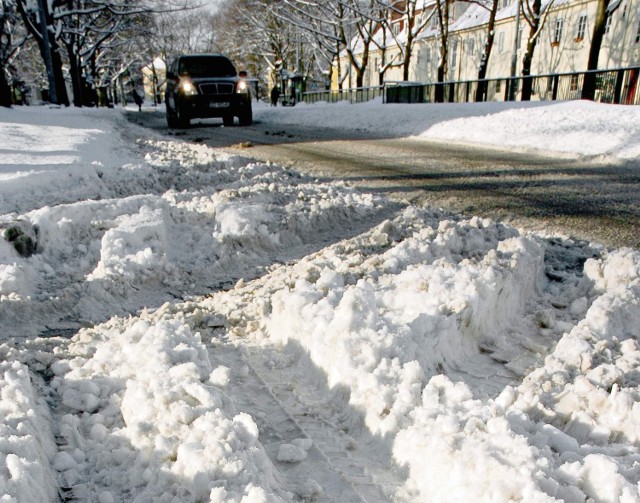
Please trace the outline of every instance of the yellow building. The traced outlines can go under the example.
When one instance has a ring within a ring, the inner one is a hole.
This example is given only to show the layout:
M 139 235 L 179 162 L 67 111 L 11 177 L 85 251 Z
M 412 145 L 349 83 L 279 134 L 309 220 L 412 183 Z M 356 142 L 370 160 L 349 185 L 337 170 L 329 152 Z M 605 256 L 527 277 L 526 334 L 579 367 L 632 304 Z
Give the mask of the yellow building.
M 531 76 L 586 71 L 598 0 L 556 0 L 545 4 L 546 21 L 539 35 L 531 67 Z M 477 79 L 482 52 L 487 33 L 489 10 L 476 3 L 454 2 L 449 30 L 447 81 L 464 81 Z M 613 69 L 640 65 L 640 0 L 611 0 L 608 10 L 607 27 L 599 58 L 599 69 Z M 517 0 L 500 0 L 494 31 L 494 42 L 486 74 L 486 79 L 505 79 L 512 75 L 512 67 L 515 57 L 515 76 L 521 75 L 522 60 L 530 29 L 523 16 L 519 16 L 519 28 L 516 34 Z M 440 40 L 435 15 L 431 23 L 419 35 L 414 47 L 408 80 L 424 83 L 436 83 Z M 372 50 L 364 85 L 378 85 L 378 69 L 383 56 L 381 50 Z M 394 39 L 387 36 L 385 59 L 397 58 L 400 51 Z M 392 67 L 385 71 L 385 82 L 402 81 L 402 67 Z M 344 54 L 340 60 L 342 75 L 349 72 L 349 60 Z M 395 20 L 399 30 L 396 38 L 400 43 L 404 40 L 402 30 L 406 30 L 406 24 Z M 491 88 L 492 98 L 500 97 L 502 90 L 499 82 Z M 423 16 L 429 16 L 436 3 L 426 1 Z M 383 43 L 380 29 L 376 35 L 379 43 Z M 514 51 L 517 38 L 518 48 Z

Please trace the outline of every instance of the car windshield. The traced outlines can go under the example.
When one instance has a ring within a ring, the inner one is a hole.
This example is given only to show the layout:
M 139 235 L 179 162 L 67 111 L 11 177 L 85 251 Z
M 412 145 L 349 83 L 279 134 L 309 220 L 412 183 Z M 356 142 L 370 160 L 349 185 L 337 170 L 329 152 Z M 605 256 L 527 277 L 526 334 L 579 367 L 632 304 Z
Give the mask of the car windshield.
M 181 58 L 180 60 L 178 72 L 181 75 L 186 75 L 194 78 L 205 77 L 232 77 L 237 75 L 236 70 L 230 61 L 225 57 L 213 56 L 193 56 L 195 57 Z

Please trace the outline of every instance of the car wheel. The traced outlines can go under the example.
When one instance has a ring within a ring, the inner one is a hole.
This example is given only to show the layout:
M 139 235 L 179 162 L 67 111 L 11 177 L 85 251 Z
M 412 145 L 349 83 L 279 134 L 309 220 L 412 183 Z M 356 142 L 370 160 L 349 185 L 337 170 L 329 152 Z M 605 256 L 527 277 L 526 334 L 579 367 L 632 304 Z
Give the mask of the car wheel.
M 223 123 L 225 127 L 232 127 L 234 124 L 234 116 L 230 114 L 223 116 Z
M 242 111 L 239 116 L 239 122 L 241 126 L 250 126 L 252 123 L 252 111 L 251 107 L 248 107 L 248 108 Z
M 190 125 L 190 120 L 185 114 L 182 110 L 180 105 L 176 103 L 176 127 L 179 128 L 186 128 Z

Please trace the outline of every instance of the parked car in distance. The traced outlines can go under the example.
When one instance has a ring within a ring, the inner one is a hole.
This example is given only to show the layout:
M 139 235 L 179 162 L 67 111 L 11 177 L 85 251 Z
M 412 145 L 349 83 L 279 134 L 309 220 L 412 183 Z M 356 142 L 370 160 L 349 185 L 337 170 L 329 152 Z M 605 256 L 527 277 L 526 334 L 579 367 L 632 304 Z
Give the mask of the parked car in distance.
M 167 123 L 170 128 L 186 128 L 190 123 L 190 119 L 221 117 L 225 126 L 233 126 L 234 117 L 238 117 L 240 126 L 252 125 L 252 113 L 250 89 L 243 72 L 239 75 L 234 66 L 228 58 L 220 54 L 188 54 L 176 57 L 168 67 L 165 97 Z

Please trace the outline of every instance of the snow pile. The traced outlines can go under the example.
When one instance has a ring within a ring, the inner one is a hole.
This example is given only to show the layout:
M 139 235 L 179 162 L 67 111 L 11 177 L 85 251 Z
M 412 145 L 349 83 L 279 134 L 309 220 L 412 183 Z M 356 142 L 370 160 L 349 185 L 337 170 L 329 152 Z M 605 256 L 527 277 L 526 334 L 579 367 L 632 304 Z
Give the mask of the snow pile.
M 69 350 L 68 359 L 57 362 L 52 366 L 55 376 L 51 385 L 61 398 L 62 404 L 58 412 L 59 432 L 63 445 L 53 461 L 72 497 L 83 501 L 244 502 L 270 501 L 275 487 L 273 469 L 258 440 L 258 430 L 250 416 L 244 413 L 236 414 L 230 401 L 210 379 L 212 372 L 205 347 L 198 336 L 177 319 L 152 323 L 142 320 L 127 322 L 114 320 L 107 326 L 81 333 Z
M 554 269 L 567 248 L 532 236 L 519 236 L 515 230 L 478 218 L 460 221 L 410 208 L 400 216 L 358 237 L 323 250 L 290 267 L 277 268 L 265 278 L 196 305 L 228 320 L 227 333 L 265 345 L 301 349 L 320 372 L 305 367 L 304 372 L 332 389 L 346 389 L 351 415 L 344 427 L 357 432 L 361 410 L 368 430 L 391 442 L 395 461 L 409 470 L 409 477 L 396 494 L 401 501 L 586 501 L 640 501 L 638 466 L 639 384 L 637 372 L 640 355 L 636 329 L 640 324 L 640 253 L 624 250 L 586 262 L 584 277 L 577 269 Z M 279 453 L 283 459 L 305 455 L 288 446 Z
M 0 264 L 0 294 L 9 297 L 13 294 L 21 295 L 25 295 L 27 291 L 26 287 L 27 283 L 26 274 L 25 270 L 21 268 L 15 263 L 8 263 Z
M 434 124 L 463 117 L 480 117 L 500 111 L 512 109 L 515 104 L 506 102 L 484 103 L 410 104 L 382 104 L 382 98 L 352 105 L 346 101 L 335 103 L 318 102 L 313 104 L 300 103 L 293 107 L 256 107 L 254 114 L 257 119 L 264 118 L 265 122 L 273 124 L 304 126 L 314 127 L 319 123 L 326 127 L 349 131 L 367 132 L 374 136 L 387 137 L 402 137 L 420 134 Z M 537 101 L 517 104 L 521 107 L 537 107 L 543 105 Z
M 199 145 L 176 142 L 141 142 L 141 148 L 148 149 L 145 160 L 139 166 L 116 169 L 102 178 L 108 180 L 122 172 L 126 175 L 119 183 L 110 183 L 102 199 L 43 207 L 25 213 L 0 216 L 0 229 L 18 225 L 26 231 L 37 229 L 35 256 L 23 256 L 6 240 L 0 241 L 0 294 L 17 302 L 0 304 L 7 318 L 21 323 L 24 333 L 35 332 L 44 324 L 52 324 L 41 302 L 54 305 L 61 318 L 70 316 L 95 322 L 149 305 L 161 305 L 165 300 L 236 283 L 239 278 L 254 276 L 278 254 L 283 261 L 305 253 L 306 247 L 341 228 L 348 232 L 353 224 L 371 217 L 384 210 L 386 203 L 370 194 L 360 194 L 343 185 L 321 183 L 269 164 L 252 162 Z M 119 198 L 110 197 L 121 183 L 128 186 Z M 149 193 L 143 195 L 129 194 L 136 189 Z
M 118 277 L 131 280 L 149 274 L 151 269 L 158 268 L 162 269 L 166 262 L 167 234 L 164 225 L 165 218 L 162 209 L 152 209 L 146 206 L 142 206 L 138 214 L 118 216 L 113 222 L 114 227 L 106 231 L 101 240 L 100 261 L 95 268 L 87 277 L 89 281 L 103 278 Z
M 99 197 L 110 189 L 103 179 L 104 174 L 115 171 L 128 162 L 129 149 L 125 150 L 113 124 L 105 119 L 109 116 L 104 113 L 94 112 L 94 118 L 77 110 L 51 110 L 40 107 L 21 107 L 17 109 L 4 109 L 0 115 L 0 135 L 2 147 L 0 164 L 0 214 L 16 211 L 23 211 L 49 204 L 55 204 Z M 96 118 L 100 118 L 100 129 L 96 128 Z
M 410 466 L 410 473 L 405 489 L 405 497 L 413 502 L 426 497 L 433 502 L 467 501 L 521 501 L 534 502 L 555 501 L 540 489 L 541 470 L 536 465 L 536 458 L 525 436 L 514 434 L 509 425 L 498 409 L 473 398 L 472 392 L 462 383 L 452 383 L 444 374 L 432 378 L 422 392 L 421 405 L 410 413 L 412 424 L 398 433 L 394 445 L 394 456 L 399 462 Z
M 585 497 L 604 502 L 623 501 L 640 501 L 640 482 L 638 477 L 640 434 L 640 380 L 638 374 L 640 362 L 640 344 L 637 339 L 640 322 L 640 253 L 629 250 L 619 250 L 608 255 L 602 260 L 589 260 L 585 265 L 585 275 L 593 284 L 593 291 L 598 295 L 581 321 L 559 341 L 555 349 L 545 360 L 544 366 L 532 372 L 517 390 L 503 405 L 513 404 L 506 409 L 507 418 L 526 412 L 530 422 L 525 431 L 514 416 L 514 430 L 529 434 L 531 443 L 539 450 L 539 466 L 545 466 L 555 480 L 546 490 L 551 494 L 569 501 L 583 501 Z
M 308 350 L 312 361 L 326 372 L 329 386 L 344 385 L 351 390 L 351 404 L 364 409 L 367 427 L 372 431 L 383 434 L 397 430 L 412 407 L 425 379 L 440 372 L 455 373 L 474 364 L 479 346 L 494 347 L 506 344 L 502 339 L 506 328 L 523 316 L 524 301 L 537 297 L 536 287 L 542 268 L 542 248 L 533 241 L 515 237 L 500 240 L 511 231 L 488 221 L 475 219 L 462 222 L 440 221 L 436 228 L 424 227 L 398 245 L 358 266 L 344 256 L 326 257 L 326 263 L 317 260 L 305 277 L 297 280 L 293 288 L 277 292 L 271 297 L 272 311 L 265 330 L 272 341 L 285 344 L 292 338 Z M 381 227 L 371 239 L 387 241 L 394 232 L 391 222 Z M 419 215 L 409 210 L 406 218 L 419 219 Z
M 335 184 L 322 183 L 287 170 L 183 142 L 143 140 L 122 160 L 122 145 L 90 123 L 100 112 L 26 110 L 23 115 L 1 110 L 14 126 L 0 128 L 3 152 L 9 138 L 25 147 L 1 167 L 8 185 L 0 187 L 0 315 L 3 331 L 0 370 L 0 499 L 11 501 L 123 501 L 264 503 L 334 495 L 333 489 L 374 501 L 378 481 L 396 501 L 640 502 L 640 342 L 640 252 L 629 250 L 606 251 L 566 239 L 523 234 L 508 226 L 478 217 L 465 219 L 430 208 L 397 208 L 382 199 Z M 596 114 L 608 123 L 607 153 L 635 156 L 636 112 L 617 106 L 615 118 L 599 105 L 565 104 L 529 110 L 532 129 L 545 132 L 556 114 L 573 111 Z M 35 145 L 45 125 L 59 126 L 63 118 L 80 118 L 61 160 L 51 144 Z M 413 130 L 429 125 L 410 118 L 425 108 L 386 107 L 381 109 L 400 122 L 400 109 Z M 353 107 L 317 107 L 346 125 Z M 51 160 L 43 177 L 27 168 L 35 153 Z M 365 105 L 360 113 L 373 119 L 376 105 Z M 296 116 L 298 108 L 264 113 Z M 312 122 L 315 107 L 299 107 Z M 577 135 L 579 124 L 563 123 Z M 524 114 L 514 111 L 502 125 Z M 71 341 L 50 336 L 73 334 Z M 25 340 L 32 333 L 50 337 Z M 164 304 L 178 297 L 184 304 Z M 429 120 L 438 121 L 437 106 Z
M 0 416 L 2 420 L 0 424 L 0 490 L 3 495 L 0 499 L 4 502 L 53 501 L 57 499 L 57 484 L 51 466 L 51 461 L 57 450 L 51 428 L 51 418 L 45 405 L 32 385 L 29 371 L 26 366 L 18 362 L 2 361 L 0 365 Z
M 502 148 L 509 148 L 541 150 L 590 156 L 599 155 L 609 155 L 624 159 L 635 159 L 640 157 L 640 111 L 634 106 L 612 106 L 583 101 L 556 104 L 532 109 L 512 109 L 480 117 L 461 118 L 436 124 L 418 136 L 419 138 L 462 142 Z M 545 124 L 544 129 L 540 129 L 539 124 Z
M 320 103 L 297 106 L 292 109 L 271 108 L 257 111 L 257 116 L 264 116 L 269 122 L 284 125 L 300 125 L 312 127 L 317 124 L 344 130 L 365 131 L 372 135 L 382 137 L 412 137 L 419 140 L 444 141 L 493 148 L 531 151 L 578 156 L 604 156 L 616 159 L 640 159 L 640 111 L 637 106 L 612 105 L 583 101 L 554 103 L 544 102 L 530 102 L 415 104 L 409 105 L 383 104 L 378 101 L 364 104 L 350 105 L 346 102 L 337 104 Z

